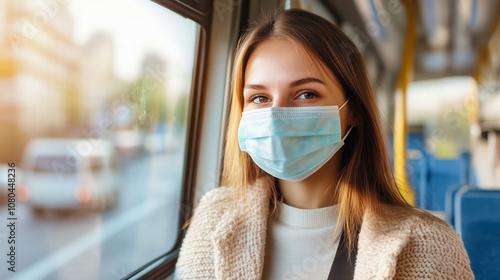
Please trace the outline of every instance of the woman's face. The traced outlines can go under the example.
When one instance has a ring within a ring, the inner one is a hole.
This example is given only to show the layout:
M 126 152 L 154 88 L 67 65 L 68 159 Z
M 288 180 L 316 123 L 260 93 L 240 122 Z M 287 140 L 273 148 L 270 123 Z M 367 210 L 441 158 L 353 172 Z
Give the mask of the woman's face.
M 260 44 L 253 52 L 248 61 L 245 72 L 243 93 L 244 97 L 244 111 L 270 107 L 290 107 L 323 106 L 342 105 L 346 100 L 344 94 L 335 76 L 311 58 L 311 55 L 306 55 L 305 50 L 296 44 L 284 39 L 271 39 Z M 343 136 L 348 124 L 348 103 L 340 112 L 341 125 Z

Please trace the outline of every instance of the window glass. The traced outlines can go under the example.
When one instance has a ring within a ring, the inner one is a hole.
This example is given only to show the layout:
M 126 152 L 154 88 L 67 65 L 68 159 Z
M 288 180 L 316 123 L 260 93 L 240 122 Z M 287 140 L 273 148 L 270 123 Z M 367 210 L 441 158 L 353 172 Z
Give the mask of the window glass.
M 0 171 L 0 218 L 3 225 L 0 229 L 0 279 L 120 279 L 148 262 L 172 249 L 177 237 L 187 127 L 188 105 L 190 96 L 198 27 L 196 23 L 148 0 L 43 0 L 0 0 Z M 8 203 L 8 186 L 7 171 L 15 168 L 15 203 L 12 216 Z M 4 225 L 11 221 L 16 223 L 13 231 Z M 15 240 L 15 244 L 9 243 L 10 238 Z

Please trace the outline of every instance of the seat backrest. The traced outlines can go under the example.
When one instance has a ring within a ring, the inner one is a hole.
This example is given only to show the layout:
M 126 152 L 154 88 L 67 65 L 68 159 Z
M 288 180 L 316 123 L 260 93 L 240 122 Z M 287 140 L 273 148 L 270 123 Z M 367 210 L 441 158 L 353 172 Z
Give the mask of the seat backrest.
M 429 201 L 428 206 L 426 209 L 434 211 L 445 211 L 445 198 L 447 190 L 452 187 L 458 185 L 466 185 L 465 174 L 466 171 L 464 162 L 460 158 L 454 159 L 438 159 L 431 156 L 429 159 L 429 175 L 427 187 L 427 196 Z
M 451 187 L 446 191 L 445 204 L 445 213 L 447 218 L 447 222 L 455 228 L 455 199 L 457 192 L 461 189 L 465 187 L 461 185 L 456 185 L 452 187 Z
M 428 209 L 427 184 L 427 175 L 428 171 L 425 156 L 420 150 L 408 150 L 407 153 L 408 159 L 407 166 L 407 170 L 408 182 L 412 187 L 415 193 L 416 205 L 420 208 L 424 209 Z
M 459 190 L 455 197 L 455 226 L 456 230 L 461 236 L 471 261 L 471 266 L 477 280 L 486 279 L 499 279 L 500 273 L 500 190 L 486 190 L 464 187 Z

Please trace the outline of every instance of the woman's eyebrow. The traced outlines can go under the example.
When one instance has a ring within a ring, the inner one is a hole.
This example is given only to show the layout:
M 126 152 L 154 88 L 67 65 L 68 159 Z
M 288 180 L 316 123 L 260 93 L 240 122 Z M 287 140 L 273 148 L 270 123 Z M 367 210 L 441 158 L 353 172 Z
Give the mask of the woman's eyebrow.
M 244 87 L 244 89 L 251 89 L 262 90 L 267 89 L 264 85 L 252 84 L 246 84 Z
M 315 82 L 317 83 L 326 84 L 321 80 L 316 78 L 308 77 L 309 78 L 305 78 L 294 81 L 290 83 L 290 87 L 294 87 L 307 83 Z M 267 89 L 267 87 L 263 85 L 253 84 L 246 84 L 244 87 L 244 89 L 251 89 L 262 90 Z
M 316 78 L 308 77 L 309 78 L 305 78 L 294 81 L 291 84 L 290 82 L 290 87 L 295 87 L 306 83 L 315 82 L 323 84 L 325 84 L 324 82 Z

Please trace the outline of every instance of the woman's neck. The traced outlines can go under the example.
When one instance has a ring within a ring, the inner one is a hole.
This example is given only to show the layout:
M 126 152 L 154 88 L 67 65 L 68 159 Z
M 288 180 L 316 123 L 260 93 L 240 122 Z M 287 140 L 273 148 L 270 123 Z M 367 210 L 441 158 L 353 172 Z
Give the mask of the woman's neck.
M 279 180 L 279 187 L 285 204 L 302 209 L 313 209 L 325 207 L 333 205 L 338 203 L 334 199 L 334 190 L 337 184 L 339 168 L 339 161 L 341 157 L 340 150 L 335 156 L 317 171 L 315 173 L 303 180 L 298 182 Z

